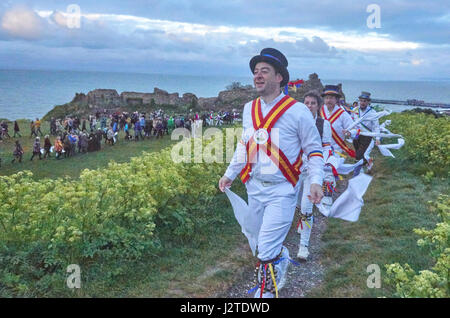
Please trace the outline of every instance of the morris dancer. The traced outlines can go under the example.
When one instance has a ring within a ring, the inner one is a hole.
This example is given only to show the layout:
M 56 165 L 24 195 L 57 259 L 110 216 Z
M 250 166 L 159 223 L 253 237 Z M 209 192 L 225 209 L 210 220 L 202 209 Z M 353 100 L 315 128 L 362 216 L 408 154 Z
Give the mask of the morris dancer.
M 322 200 L 323 162 L 322 147 L 320 136 L 311 113 L 305 105 L 282 93 L 280 88 L 289 83 L 288 62 L 285 56 L 276 49 L 264 48 L 260 54 L 252 58 L 249 63 L 257 93 L 259 97 L 245 105 L 243 113 L 243 132 L 241 141 L 237 146 L 233 159 L 224 175 L 218 183 L 221 191 L 230 186 L 238 174 L 246 185 L 249 209 L 258 215 L 262 221 L 258 237 L 258 262 L 256 266 L 256 290 L 255 297 L 271 297 L 278 296 L 278 290 L 284 286 L 289 259 L 289 252 L 283 243 L 288 233 L 294 216 L 300 184 L 298 182 L 302 157 L 301 150 L 308 155 L 308 172 L 310 180 L 310 198 L 313 203 L 318 203 Z
M 345 140 L 346 136 L 356 135 L 356 130 L 347 131 L 347 128 L 351 126 L 353 123 L 352 117 L 341 107 L 337 105 L 338 100 L 341 96 L 338 85 L 326 85 L 322 94 L 324 101 L 325 107 L 322 107 L 320 113 L 322 118 L 330 122 L 332 134 L 332 145 L 334 152 L 343 155 L 344 150 L 350 157 L 355 158 L 355 151 L 346 145 Z
M 309 253 L 308 248 L 311 231 L 313 224 L 313 217 L 312 213 L 313 207 L 313 203 L 307 198 L 310 194 L 309 190 L 310 186 L 310 181 L 308 177 L 308 159 L 304 156 L 301 169 L 300 182 L 300 193 L 298 197 L 297 208 L 300 212 L 300 220 L 297 226 L 298 233 L 300 234 L 300 243 L 297 258 L 304 260 L 308 259 Z M 322 141 L 323 153 L 325 163 L 327 160 L 328 156 L 332 155 L 331 144 L 331 127 L 329 122 L 320 117 L 318 113 L 321 104 L 321 99 L 319 95 L 314 92 L 309 92 L 305 94 L 304 103 L 309 109 L 313 116 Z M 322 203 L 331 206 L 332 202 L 332 192 L 326 187 L 324 193 L 326 194 L 322 200 Z M 330 180 L 334 181 L 334 175 L 330 172 L 325 172 L 325 180 Z M 325 187 L 333 186 L 328 182 Z
M 359 123 L 358 128 L 362 131 L 369 132 L 380 133 L 380 127 L 377 115 L 377 112 L 373 108 L 369 106 L 371 100 L 369 92 L 365 92 L 363 91 L 359 97 L 359 107 L 355 109 L 355 113 L 354 117 L 355 121 L 356 121 L 362 118 L 364 119 Z M 369 157 L 369 155 L 374 146 L 373 137 L 359 135 L 353 140 L 353 144 L 355 148 L 356 154 L 355 153 L 356 160 L 364 159 L 364 164 L 366 164 L 369 171 L 372 166 L 372 158 Z M 360 172 L 362 166 L 358 166 L 354 172 L 354 176 L 357 176 Z M 376 137 L 375 145 L 380 145 L 380 137 Z

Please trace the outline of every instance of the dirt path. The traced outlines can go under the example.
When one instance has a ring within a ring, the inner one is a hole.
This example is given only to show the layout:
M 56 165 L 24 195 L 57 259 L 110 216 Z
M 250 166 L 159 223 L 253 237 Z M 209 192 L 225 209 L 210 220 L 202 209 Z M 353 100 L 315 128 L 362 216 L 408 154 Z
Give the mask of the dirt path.
M 316 287 L 321 283 L 324 271 L 324 267 L 320 264 L 320 257 L 321 235 L 325 232 L 327 219 L 320 214 L 315 217 L 310 239 L 310 248 L 309 246 L 310 256 L 306 262 L 300 261 L 298 266 L 291 263 L 288 270 L 286 284 L 284 288 L 280 290 L 279 297 L 288 298 L 296 298 L 305 297 L 309 291 Z M 253 297 L 247 291 L 253 288 L 254 264 L 249 264 L 236 279 L 234 284 L 227 290 L 216 295 L 214 297 L 237 298 Z M 298 261 L 295 257 L 298 251 L 298 246 L 300 237 L 296 229 L 296 225 L 300 216 L 296 215 L 293 223 L 284 244 L 289 250 L 291 258 Z

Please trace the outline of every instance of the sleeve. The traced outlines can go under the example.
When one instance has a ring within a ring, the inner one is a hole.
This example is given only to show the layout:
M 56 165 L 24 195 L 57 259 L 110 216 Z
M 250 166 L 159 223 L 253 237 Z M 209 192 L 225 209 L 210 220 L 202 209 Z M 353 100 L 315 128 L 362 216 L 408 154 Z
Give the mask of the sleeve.
M 241 136 L 241 140 L 238 142 L 232 159 L 224 175 L 233 181 L 237 177 L 245 166 L 247 162 L 247 157 L 246 144 L 249 140 L 248 135 L 249 131 L 249 127 L 246 127 L 245 116 L 250 116 L 250 111 L 248 111 L 248 104 L 244 106 L 243 117 L 243 121 L 242 119 L 243 127 L 243 131 Z
M 330 125 L 329 121 L 325 120 L 324 121 L 323 133 L 322 140 L 322 146 L 323 150 L 324 162 L 326 162 L 330 154 L 330 150 L 332 152 L 331 144 L 332 140 L 331 126 Z
M 343 122 L 343 127 L 345 127 L 345 129 L 354 123 L 353 119 L 352 118 L 347 112 L 345 112 L 341 115 Z M 354 139 L 357 133 L 358 128 L 358 124 L 357 126 L 353 128 L 350 130 L 349 131 L 351 135 L 351 138 Z
M 373 121 L 373 132 L 377 133 L 378 135 L 380 132 L 380 128 L 379 119 L 377 118 L 376 117 Z M 380 137 L 379 136 L 375 138 L 377 139 L 375 140 L 380 141 Z M 376 116 L 376 113 L 375 114 Z
M 230 179 L 233 180 L 236 178 L 245 166 L 247 161 L 247 157 L 246 148 L 244 141 L 243 142 L 244 137 L 244 133 L 243 131 L 241 139 L 237 144 L 233 157 L 224 175 Z
M 323 181 L 323 176 L 324 162 L 322 148 L 322 144 L 321 140 L 320 135 L 316 127 L 314 120 L 310 111 L 304 105 L 305 109 L 302 111 L 300 119 L 298 123 L 298 136 L 300 140 L 303 151 L 308 157 L 308 173 L 311 183 L 322 185 Z

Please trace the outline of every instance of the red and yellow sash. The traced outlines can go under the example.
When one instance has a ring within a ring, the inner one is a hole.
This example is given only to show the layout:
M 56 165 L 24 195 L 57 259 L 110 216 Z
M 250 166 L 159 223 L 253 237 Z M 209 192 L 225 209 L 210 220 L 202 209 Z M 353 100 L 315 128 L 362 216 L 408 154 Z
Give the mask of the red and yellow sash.
M 329 121 L 331 125 L 332 135 L 332 136 L 335 141 L 340 147 L 342 149 L 347 153 L 350 157 L 355 158 L 355 151 L 349 147 L 347 145 L 344 140 L 342 140 L 334 129 L 333 127 L 333 123 L 345 112 L 341 107 L 328 118 L 327 117 L 325 113 L 324 107 L 327 107 L 324 105 L 321 109 L 321 115 L 324 119 Z
M 281 171 L 288 181 L 295 187 L 298 181 L 300 173 L 300 168 L 302 164 L 302 152 L 300 152 L 298 158 L 292 165 L 284 154 L 276 145 L 271 142 L 270 133 L 272 128 L 280 117 L 293 105 L 298 101 L 286 95 L 273 107 L 266 117 L 262 116 L 261 102 L 259 97 L 253 101 L 251 110 L 253 126 L 256 131 L 262 128 L 266 129 L 269 135 L 269 138 L 265 144 L 258 145 L 255 141 L 252 136 L 246 145 L 247 151 L 247 164 L 241 172 L 240 174 L 241 180 L 245 183 L 248 181 L 252 167 L 252 163 L 255 163 L 255 157 L 259 149 L 264 151 Z

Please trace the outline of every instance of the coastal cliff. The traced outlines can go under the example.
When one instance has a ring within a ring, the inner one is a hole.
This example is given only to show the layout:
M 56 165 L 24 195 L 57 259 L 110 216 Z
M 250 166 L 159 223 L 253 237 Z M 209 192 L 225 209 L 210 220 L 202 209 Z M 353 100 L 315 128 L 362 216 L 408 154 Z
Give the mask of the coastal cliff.
M 255 89 L 251 86 L 238 86 L 219 92 L 218 97 L 198 97 L 194 94 L 190 93 L 186 93 L 181 96 L 177 93 L 169 93 L 166 91 L 155 87 L 153 93 L 131 92 L 123 92 L 119 94 L 115 89 L 97 89 L 90 91 L 86 94 L 82 93 L 76 93 L 72 101 L 63 105 L 56 106 L 48 113 L 44 116 L 44 120 L 49 120 L 51 117 L 60 118 L 67 116 L 85 116 L 93 113 L 99 111 L 107 110 L 108 112 L 123 111 L 150 111 L 159 108 L 166 110 L 166 112 L 180 113 L 185 113 L 190 110 L 197 111 L 209 111 L 230 110 L 234 109 L 241 110 L 247 102 L 257 97 Z M 311 90 L 315 90 L 319 93 L 323 90 L 323 86 L 317 74 L 315 73 L 309 75 L 308 80 L 305 80 L 303 85 L 295 90 L 289 90 L 289 95 L 298 100 L 302 100 L 305 93 Z

